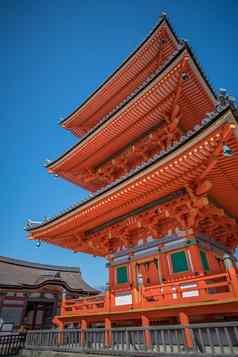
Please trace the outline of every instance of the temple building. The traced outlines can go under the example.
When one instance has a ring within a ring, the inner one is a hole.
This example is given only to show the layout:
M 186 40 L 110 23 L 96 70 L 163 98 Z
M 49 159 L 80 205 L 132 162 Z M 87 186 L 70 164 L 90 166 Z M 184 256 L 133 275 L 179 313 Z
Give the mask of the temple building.
M 75 267 L 68 267 L 38 264 L 5 257 L 0 257 L 0 318 L 3 322 L 13 324 L 17 329 L 23 326 L 27 329 L 39 329 L 52 327 L 52 318 L 60 312 L 60 308 L 62 301 L 62 297 L 66 297 L 70 299 L 94 295 L 98 292 L 89 286 L 82 278 L 80 269 Z
M 61 126 L 80 138 L 76 145 L 47 165 L 48 171 L 89 190 L 89 197 L 59 214 L 40 223 L 29 221 L 27 227 L 29 239 L 41 241 L 74 251 L 105 257 L 108 269 L 108 289 L 104 294 L 78 299 L 63 299 L 60 312 L 54 317 L 54 323 L 62 329 L 69 322 L 78 323 L 82 329 L 103 324 L 108 331 L 113 326 L 147 326 L 151 324 L 164 324 L 198 322 L 238 319 L 238 274 L 235 255 L 238 239 L 238 113 L 233 99 L 223 90 L 216 94 L 207 79 L 188 44 L 177 37 L 164 14 L 159 23 L 144 41 L 100 87 L 71 114 L 61 121 Z

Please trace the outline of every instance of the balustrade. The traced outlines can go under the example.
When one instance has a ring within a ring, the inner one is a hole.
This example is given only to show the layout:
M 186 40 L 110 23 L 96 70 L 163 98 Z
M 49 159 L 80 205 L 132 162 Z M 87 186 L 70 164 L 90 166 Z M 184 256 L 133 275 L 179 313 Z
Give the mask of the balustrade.
M 147 287 L 142 287 L 137 290 L 138 298 L 137 302 L 133 304 L 133 308 L 138 308 L 154 306 L 159 306 L 196 301 L 217 301 L 236 297 L 236 291 L 237 287 L 234 287 L 228 271 L 225 273 L 212 275 L 194 276 L 190 278 L 178 279 L 159 285 L 155 285 Z M 62 309 L 62 316 L 94 314 L 96 312 L 108 312 L 113 311 L 128 310 L 128 305 L 116 305 L 115 298 L 116 294 L 126 292 L 131 293 L 131 290 L 126 289 L 113 289 L 101 295 L 86 298 L 66 300 L 63 304 Z
M 176 356 L 184 355 L 185 352 L 193 352 L 197 355 L 226 355 L 230 356 L 238 355 L 238 322 L 225 322 L 221 323 L 188 324 L 184 326 L 179 325 L 167 326 L 130 327 L 112 328 L 110 331 L 110 340 L 107 338 L 108 330 L 104 328 L 90 328 L 85 330 L 75 329 L 68 329 L 61 331 L 54 330 L 32 331 L 28 332 L 26 340 L 25 348 L 31 350 L 48 350 L 67 352 L 106 352 L 115 355 L 129 353 L 140 355 L 140 351 L 145 356 L 148 352 L 149 357 L 154 352 L 155 354 L 162 353 L 174 354 Z M 191 336 L 191 346 L 188 346 L 186 339 L 186 329 Z M 150 343 L 147 343 L 148 338 Z M 83 333 L 84 338 L 81 337 Z

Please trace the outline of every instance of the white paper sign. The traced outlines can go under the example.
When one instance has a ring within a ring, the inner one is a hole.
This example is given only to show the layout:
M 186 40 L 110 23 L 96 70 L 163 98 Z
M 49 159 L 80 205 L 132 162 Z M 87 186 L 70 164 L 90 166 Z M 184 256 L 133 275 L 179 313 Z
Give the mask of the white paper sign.
M 132 295 L 130 294 L 126 294 L 122 295 L 119 295 L 115 296 L 115 304 L 116 306 L 123 305 L 127 305 L 132 304 Z
M 192 297 L 199 296 L 199 291 L 197 290 L 189 290 L 191 291 L 186 291 L 182 292 L 182 297 Z M 197 286 L 197 284 L 183 284 L 185 285 L 181 285 L 181 289 L 196 288 Z

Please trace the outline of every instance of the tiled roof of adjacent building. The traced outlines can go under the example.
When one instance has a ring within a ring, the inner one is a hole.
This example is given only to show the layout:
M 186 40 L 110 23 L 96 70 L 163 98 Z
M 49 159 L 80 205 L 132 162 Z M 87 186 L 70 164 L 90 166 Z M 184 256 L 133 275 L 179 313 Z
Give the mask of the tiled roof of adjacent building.
M 38 288 L 44 285 L 58 285 L 62 286 L 69 291 L 79 293 L 97 293 L 97 291 L 86 283 L 82 278 L 80 268 L 76 267 L 61 266 L 47 265 L 19 260 L 7 257 L 0 256 L 0 288 L 14 288 L 12 287 L 30 289 Z

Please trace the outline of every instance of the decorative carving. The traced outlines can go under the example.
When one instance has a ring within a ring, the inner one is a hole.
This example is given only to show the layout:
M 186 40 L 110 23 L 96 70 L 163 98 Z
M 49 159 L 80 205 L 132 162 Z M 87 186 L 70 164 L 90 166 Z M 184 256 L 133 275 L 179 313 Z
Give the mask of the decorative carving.
M 176 234 L 178 229 L 187 232 L 187 236 L 198 234 L 204 234 L 226 245 L 233 250 L 238 241 L 238 227 L 237 223 L 226 215 L 223 210 L 214 206 L 209 200 L 206 194 L 198 195 L 191 187 L 187 187 L 187 193 L 169 202 L 145 211 L 135 216 L 126 219 L 89 236 L 91 241 L 95 242 L 104 242 L 104 249 L 108 250 L 108 253 L 135 245 L 141 239 L 145 239 L 145 237 L 152 235 L 154 239 L 159 239 L 168 234 Z
M 160 120 L 159 125 L 141 138 L 138 138 L 135 142 L 111 159 L 101 164 L 97 168 L 84 170 L 84 173 L 80 174 L 83 180 L 87 183 L 95 185 L 96 182 L 98 187 L 102 187 L 112 182 L 119 177 L 128 173 L 133 168 L 150 159 L 152 156 L 169 147 L 179 139 L 182 134 L 179 124 L 182 116 L 179 102 L 182 92 L 184 81 L 187 79 L 183 76 L 188 68 L 189 56 L 185 55 L 179 70 L 178 81 L 175 89 L 166 100 L 172 101 L 169 111 L 163 111 L 163 118 Z

